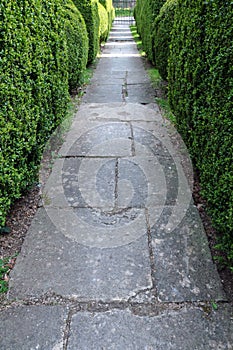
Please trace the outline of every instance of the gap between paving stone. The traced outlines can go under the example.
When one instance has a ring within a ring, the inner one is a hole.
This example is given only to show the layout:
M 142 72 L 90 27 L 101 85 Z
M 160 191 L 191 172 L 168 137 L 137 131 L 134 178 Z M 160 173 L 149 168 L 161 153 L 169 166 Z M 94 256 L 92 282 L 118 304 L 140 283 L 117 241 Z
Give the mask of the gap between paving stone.
M 142 306 L 130 307 L 121 303 L 108 305 L 95 302 L 86 304 L 74 305 L 69 307 L 41 305 L 14 306 L 10 309 L 4 310 L 1 315 L 0 332 L 0 343 L 3 350 L 14 350 L 19 348 L 23 350 L 36 349 L 62 350 L 89 349 L 97 350 L 104 349 L 154 349 L 171 350 L 201 350 L 232 349 L 233 341 L 233 326 L 231 318 L 232 310 L 226 305 L 219 305 L 218 311 L 211 311 L 211 307 L 206 305 L 171 305 L 167 309 L 167 303 L 164 308 L 160 305 L 157 310 L 154 304 L 153 309 L 149 310 Z

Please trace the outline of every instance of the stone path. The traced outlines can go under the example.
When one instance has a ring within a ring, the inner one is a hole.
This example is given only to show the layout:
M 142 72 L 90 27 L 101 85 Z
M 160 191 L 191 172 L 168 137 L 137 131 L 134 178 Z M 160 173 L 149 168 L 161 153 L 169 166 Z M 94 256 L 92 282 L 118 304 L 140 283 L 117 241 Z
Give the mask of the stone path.
M 192 201 L 192 167 L 185 147 L 180 137 L 170 123 L 163 118 L 155 101 L 154 93 L 128 27 L 115 25 L 78 111 L 45 187 L 43 195 L 43 205 L 36 214 L 10 278 L 9 307 L 0 313 L 0 350 L 23 350 L 35 349 L 56 350 L 127 349 L 186 350 L 233 349 L 232 309 L 226 300 L 218 274 L 212 261 L 207 241 L 197 210 Z M 216 311 L 212 306 L 213 302 L 219 304 Z

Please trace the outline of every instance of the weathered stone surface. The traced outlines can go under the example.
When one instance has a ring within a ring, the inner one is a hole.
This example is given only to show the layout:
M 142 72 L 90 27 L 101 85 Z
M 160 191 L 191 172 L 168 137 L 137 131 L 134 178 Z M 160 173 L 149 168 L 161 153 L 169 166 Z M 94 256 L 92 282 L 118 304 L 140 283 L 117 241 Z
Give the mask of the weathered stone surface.
M 83 103 L 92 103 L 92 102 L 96 103 L 100 103 L 104 102 L 108 103 L 109 101 L 112 102 L 121 102 L 122 100 L 122 86 L 117 84 L 115 85 L 110 84 L 108 85 L 103 85 L 105 86 L 97 84 L 96 85 L 92 84 L 87 87 L 85 96 L 83 98 Z
M 78 349 L 83 350 L 119 349 L 136 350 L 148 349 L 153 350 L 213 350 L 220 349 L 229 350 L 233 348 L 233 323 L 231 318 L 232 312 L 232 308 L 223 306 L 216 311 L 207 316 L 201 309 L 189 308 L 176 311 L 168 311 L 153 317 L 139 316 L 133 314 L 128 310 L 121 311 L 117 310 L 110 311 L 103 313 L 79 313 L 73 316 L 71 324 L 71 333 L 68 345 L 68 350 Z
M 3 350 L 47 350 L 63 350 L 63 332 L 65 328 L 65 323 L 68 312 L 65 307 L 57 306 L 20 306 L 11 308 L 5 310 L 0 313 L 0 349 Z
M 132 243 L 115 248 L 96 248 L 79 244 L 63 235 L 51 222 L 44 209 L 40 209 L 32 225 L 26 238 L 20 255 L 17 260 L 16 266 L 11 274 L 9 298 L 19 298 L 38 297 L 49 292 L 53 292 L 64 297 L 73 297 L 79 300 L 92 300 L 94 299 L 106 301 L 113 300 L 126 300 L 131 296 L 135 295 L 138 291 L 152 287 L 150 263 L 147 245 L 147 238 L 145 235 Z M 93 226 L 94 244 L 98 244 L 98 227 Z M 77 239 L 86 241 L 85 230 L 82 237 Z M 76 233 L 78 236 L 81 229 L 80 227 L 76 227 Z M 119 243 L 123 244 L 124 238 L 118 237 Z M 106 225 L 105 233 L 108 235 L 108 225 Z M 106 245 L 106 240 L 102 240 L 102 245 Z M 70 220 L 69 224 L 74 225 Z M 101 241 L 98 245 L 101 247 Z M 144 225 L 144 233 L 146 228 Z
M 60 152 L 61 156 L 78 157 L 78 156 L 85 157 L 116 157 L 129 156 L 132 154 L 131 145 L 132 144 L 131 137 L 131 129 L 129 124 L 125 122 L 109 122 L 107 119 L 106 123 L 101 123 L 97 121 L 97 124 L 93 121 L 89 123 L 90 127 L 91 128 L 87 129 L 88 121 L 86 121 L 86 128 L 79 130 L 78 133 L 75 133 L 76 127 L 77 129 L 79 123 L 74 121 L 72 131 L 69 139 Z M 87 109 L 85 112 L 87 117 L 90 116 L 91 111 Z M 110 119 L 112 110 L 110 109 L 108 112 Z
M 136 83 L 131 85 L 127 84 L 126 87 L 126 96 L 125 100 L 130 103 L 134 103 L 133 102 L 137 103 L 139 103 L 137 102 L 146 104 L 153 103 L 156 97 L 155 92 L 150 83 L 149 82 L 147 83 Z
M 197 301 L 204 300 L 225 300 L 225 295 L 222 289 L 222 285 L 215 266 L 212 261 L 207 239 L 201 222 L 196 207 L 191 204 L 184 214 L 181 210 L 183 216 L 176 215 L 169 223 L 169 218 L 172 215 L 173 207 L 164 207 L 160 219 L 151 229 L 154 260 L 156 268 L 154 275 L 156 283 L 159 300 L 167 302 Z

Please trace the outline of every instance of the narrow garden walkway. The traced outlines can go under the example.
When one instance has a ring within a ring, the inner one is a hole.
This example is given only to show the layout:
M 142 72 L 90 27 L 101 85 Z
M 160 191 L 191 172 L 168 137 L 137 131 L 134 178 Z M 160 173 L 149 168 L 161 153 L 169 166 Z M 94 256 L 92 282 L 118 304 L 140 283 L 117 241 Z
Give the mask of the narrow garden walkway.
M 96 68 L 93 77 L 71 126 L 43 192 L 43 204 L 37 212 L 10 277 L 9 306 L 0 315 L 0 350 L 27 350 L 32 349 L 55 350 L 99 350 L 103 349 L 136 350 L 148 349 L 165 350 L 188 350 L 233 349 L 232 309 L 226 300 L 218 274 L 212 260 L 207 241 L 198 212 L 192 201 L 192 166 L 185 147 L 180 137 L 170 123 L 163 118 L 155 101 L 154 90 L 151 86 L 128 26 L 115 25 Z

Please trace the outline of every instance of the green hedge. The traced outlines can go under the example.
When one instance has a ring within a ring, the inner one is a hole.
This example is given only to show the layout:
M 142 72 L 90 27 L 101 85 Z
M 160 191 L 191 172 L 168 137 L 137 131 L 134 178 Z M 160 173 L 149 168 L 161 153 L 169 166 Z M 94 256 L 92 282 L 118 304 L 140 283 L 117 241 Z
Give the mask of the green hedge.
M 66 4 L 64 4 L 64 12 L 66 35 L 68 54 L 68 66 L 69 86 L 70 90 L 77 88 L 79 84 L 82 77 L 83 72 L 86 67 L 88 58 L 88 36 L 85 23 L 83 18 L 81 14 L 77 8 L 71 0 L 68 0 Z
M 99 23 L 98 4 L 98 0 L 73 0 L 74 3 L 78 9 L 81 13 L 85 21 L 87 30 L 88 32 L 89 43 L 88 62 L 90 63 L 94 61 L 98 52 L 99 48 Z
M 153 43 L 153 55 L 156 68 L 158 69 L 161 76 L 164 80 L 167 80 L 168 72 L 168 68 L 169 50 L 171 39 L 171 32 L 173 27 L 174 17 L 176 6 L 178 0 L 167 0 L 161 9 L 159 14 L 156 18 L 154 22 Z
M 47 1 L 43 0 L 18 1 L 12 0 L 2 0 L 0 4 L 0 40 L 1 54 L 0 77 L 0 128 L 1 132 L 0 145 L 0 226 L 5 225 L 5 218 L 12 202 L 21 195 L 22 191 L 37 179 L 38 168 L 44 144 L 51 133 L 60 122 L 67 110 L 68 98 L 68 87 L 66 42 L 60 1 L 56 0 Z
M 152 0 L 151 2 L 151 6 L 154 19 L 155 18 L 158 16 L 161 8 L 164 4 L 167 1 L 165 0 Z
M 179 0 L 176 11 L 172 33 L 169 66 L 169 100 L 178 122 L 178 127 L 189 148 L 200 174 L 202 193 L 207 200 L 209 209 L 214 225 L 221 234 L 220 248 L 226 249 L 231 266 L 233 266 L 233 137 L 233 120 L 232 116 L 233 98 L 233 48 L 232 44 L 233 32 L 232 20 L 233 16 L 233 3 L 229 0 L 224 1 L 218 0 L 198 0 L 194 2 L 186 0 Z
M 109 31 L 108 18 L 108 14 L 104 6 L 100 3 L 98 3 L 98 9 L 100 22 L 99 29 L 99 34 L 100 42 L 105 41 L 107 41 L 106 40 L 108 36 Z
M 154 21 L 158 14 L 165 1 L 166 0 L 137 0 L 135 9 L 134 14 L 137 26 L 138 32 L 142 38 L 143 48 L 145 51 L 149 60 L 154 61 L 153 46 L 153 29 Z
M 112 23 L 114 19 L 115 15 L 115 11 L 114 9 L 112 0 L 99 0 L 99 1 L 105 8 L 107 12 L 108 16 L 108 31 L 110 31 L 112 26 Z

